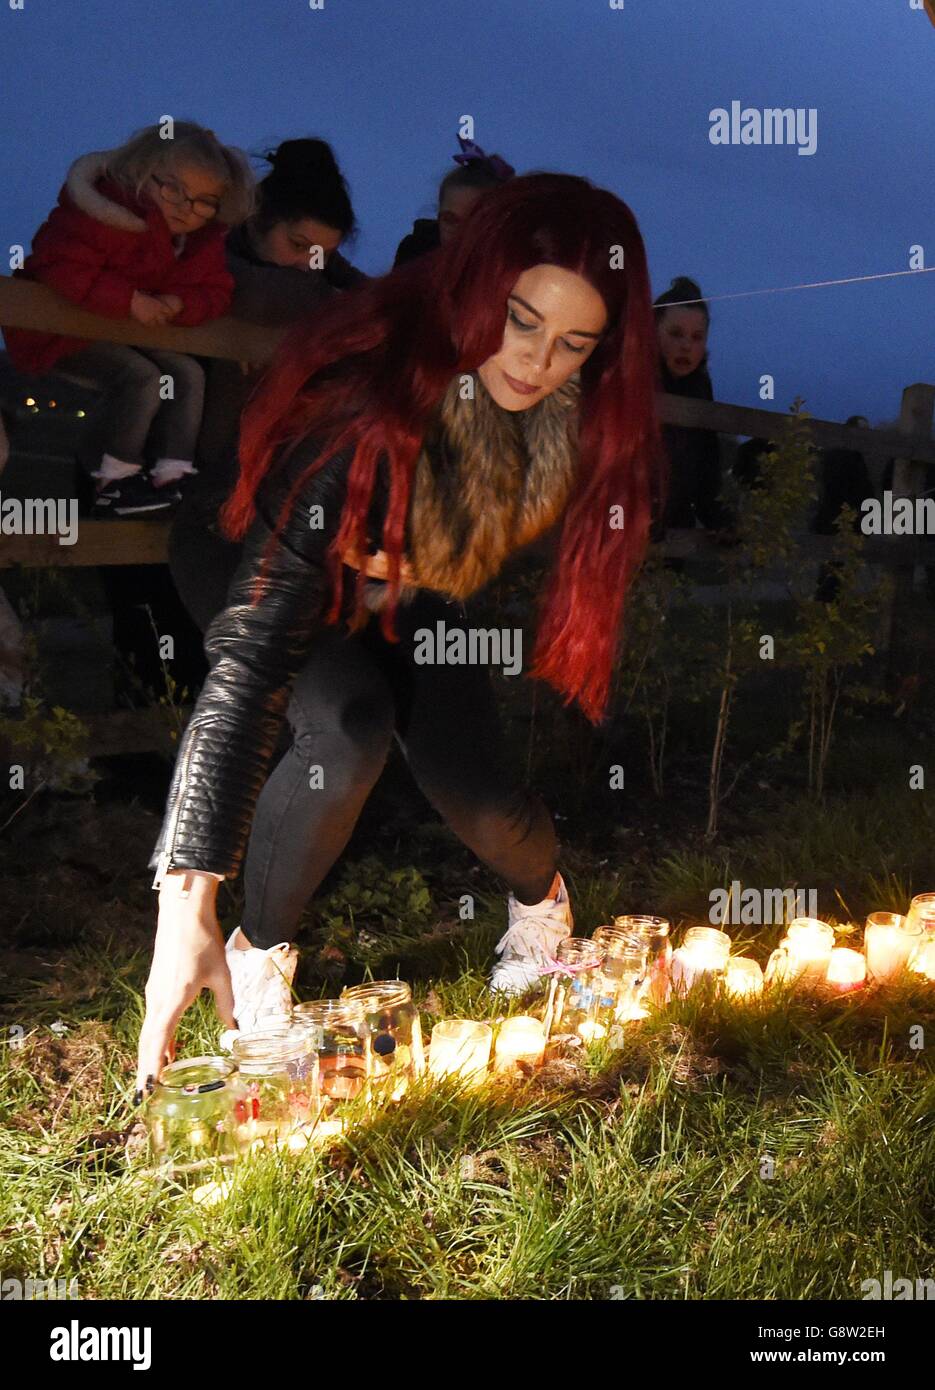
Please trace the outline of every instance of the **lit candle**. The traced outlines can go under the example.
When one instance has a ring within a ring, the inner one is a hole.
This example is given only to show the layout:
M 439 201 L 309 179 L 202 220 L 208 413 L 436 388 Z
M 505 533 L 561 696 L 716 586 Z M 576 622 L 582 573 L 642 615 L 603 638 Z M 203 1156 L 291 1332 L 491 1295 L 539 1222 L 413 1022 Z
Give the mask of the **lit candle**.
M 771 963 L 780 979 L 790 979 L 803 986 L 814 987 L 825 983 L 831 953 L 834 948 L 834 928 L 819 919 L 797 918 L 790 923 L 785 936 L 779 947 L 778 958 L 771 958 Z
M 681 945 L 673 952 L 670 971 L 672 989 L 677 994 L 685 994 L 701 981 L 723 975 L 727 964 L 731 941 L 727 934 L 715 928 L 705 927 L 695 927 L 688 930 Z
M 514 1016 L 504 1020 L 499 1030 L 495 1047 L 494 1067 L 497 1072 L 517 1070 L 517 1062 L 521 1060 L 534 1065 L 541 1061 L 545 1045 L 544 1025 L 540 1020 L 529 1016 Z
M 469 1020 L 445 1020 L 435 1025 L 432 1032 L 429 1061 L 429 1071 L 434 1076 L 458 1075 L 476 1082 L 482 1080 L 490 1059 L 492 1031 L 489 1025 Z
M 752 958 L 744 957 L 733 957 L 728 960 L 725 979 L 725 988 L 728 994 L 736 998 L 757 996 L 763 991 L 763 972 L 758 962 Z
M 864 948 L 867 970 L 874 980 L 883 982 L 895 980 L 907 967 L 916 948 L 922 941 L 923 933 L 921 925 L 904 918 L 899 914 L 886 912 L 871 913 L 866 920 L 864 939 Z
M 844 992 L 862 987 L 866 979 L 866 961 L 860 952 L 847 948 L 834 948 L 829 958 L 826 976 L 827 983 L 840 992 Z
M 931 981 L 935 981 L 935 939 L 924 940 L 915 952 L 910 962 L 910 970 L 915 973 L 921 974 Z
M 606 1026 L 592 1020 L 584 1020 L 578 1026 L 577 1031 L 580 1037 L 586 1042 L 592 1042 L 600 1039 L 605 1036 L 607 1031 Z

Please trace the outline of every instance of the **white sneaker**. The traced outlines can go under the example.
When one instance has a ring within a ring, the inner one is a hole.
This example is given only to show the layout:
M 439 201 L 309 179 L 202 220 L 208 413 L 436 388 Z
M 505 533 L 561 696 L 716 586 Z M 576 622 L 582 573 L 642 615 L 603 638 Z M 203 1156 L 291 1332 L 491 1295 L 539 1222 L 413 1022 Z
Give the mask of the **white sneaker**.
M 548 966 L 550 957 L 554 957 L 559 941 L 573 934 L 573 919 L 568 893 L 563 880 L 559 874 L 559 890 L 556 898 L 548 898 L 535 905 L 520 904 L 511 893 L 508 902 L 509 924 L 506 932 L 497 945 L 496 952 L 501 958 L 490 975 L 489 989 L 507 994 L 519 994 L 534 985 Z
M 291 1014 L 292 1006 L 291 984 L 296 969 L 298 954 L 295 948 L 285 941 L 269 949 L 251 948 L 245 950 L 235 949 L 234 943 L 239 931 L 238 926 L 228 939 L 225 954 L 230 974 L 234 999 L 234 1015 L 238 1025 L 237 1030 L 224 1030 L 220 1036 L 220 1045 L 223 1051 L 230 1051 L 234 1039 L 241 1033 L 246 1034 L 262 1029 L 264 1019 Z

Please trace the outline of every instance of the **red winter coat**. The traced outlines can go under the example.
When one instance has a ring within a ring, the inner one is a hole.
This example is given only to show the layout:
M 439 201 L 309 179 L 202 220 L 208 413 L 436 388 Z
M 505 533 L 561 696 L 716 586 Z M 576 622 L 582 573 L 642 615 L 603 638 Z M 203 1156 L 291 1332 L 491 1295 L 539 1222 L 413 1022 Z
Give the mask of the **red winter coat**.
M 187 236 L 180 256 L 175 255 L 170 230 L 157 206 L 129 194 L 101 175 L 102 155 L 92 154 L 79 159 L 71 168 L 56 207 L 34 236 L 32 251 L 18 275 L 43 283 L 74 303 L 105 317 L 129 318 L 133 291 L 178 295 L 184 307 L 168 322 L 173 326 L 192 326 L 223 314 L 230 306 L 234 281 L 226 266 L 224 242 L 228 227 L 213 221 Z M 57 361 L 87 346 L 86 340 L 13 328 L 3 330 L 10 358 L 17 370 L 33 373 L 48 371 Z

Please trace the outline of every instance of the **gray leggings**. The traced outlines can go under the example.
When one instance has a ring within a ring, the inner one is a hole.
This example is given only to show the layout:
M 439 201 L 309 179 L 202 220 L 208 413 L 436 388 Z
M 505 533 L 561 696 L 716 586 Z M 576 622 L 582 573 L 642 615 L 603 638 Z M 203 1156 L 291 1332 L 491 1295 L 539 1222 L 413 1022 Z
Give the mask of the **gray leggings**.
M 58 370 L 91 380 L 107 394 L 101 413 L 100 449 L 125 463 L 138 464 L 167 457 L 192 462 L 203 412 L 205 377 L 200 363 L 185 354 L 95 342 L 62 360 Z M 173 398 L 161 399 L 160 378 L 171 377 Z
M 489 669 L 481 666 L 419 665 L 412 660 L 414 630 L 444 621 L 449 629 L 469 622 L 462 607 L 422 590 L 414 602 L 397 613 L 398 645 L 384 641 L 376 619 L 352 636 L 341 626 L 320 632 L 296 680 L 287 712 L 293 740 L 266 781 L 257 804 L 244 867 L 245 906 L 242 928 L 251 944 L 265 948 L 295 937 L 305 906 L 346 845 L 369 794 L 384 767 L 394 739 L 399 743 L 418 787 L 454 833 L 528 905 L 545 898 L 556 871 L 557 846 L 552 820 L 543 803 L 523 787 L 504 746 Z M 200 525 L 191 506 L 175 526 L 169 553 L 173 577 L 184 602 L 203 630 L 221 607 L 239 552 Z M 311 768 L 321 767 L 323 785 L 311 787 Z

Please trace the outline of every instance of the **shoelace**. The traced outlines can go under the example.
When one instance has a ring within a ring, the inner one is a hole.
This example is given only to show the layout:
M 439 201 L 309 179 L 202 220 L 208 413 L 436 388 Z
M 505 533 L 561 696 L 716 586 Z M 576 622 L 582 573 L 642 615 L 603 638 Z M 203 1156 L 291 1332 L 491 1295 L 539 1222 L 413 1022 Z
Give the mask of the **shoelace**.
M 565 929 L 564 924 L 549 923 L 533 918 L 522 918 L 509 926 L 506 932 L 497 945 L 496 954 L 502 954 L 508 945 L 512 948 L 518 947 L 527 955 L 536 960 L 550 960 L 544 945 L 537 935 L 545 925 L 550 930 L 564 933 Z

